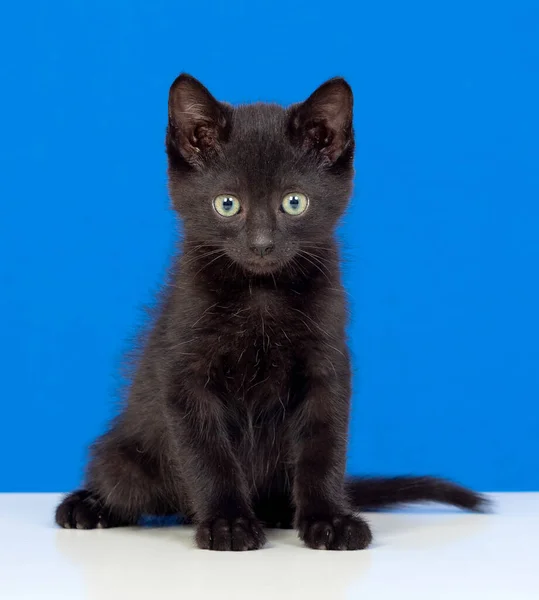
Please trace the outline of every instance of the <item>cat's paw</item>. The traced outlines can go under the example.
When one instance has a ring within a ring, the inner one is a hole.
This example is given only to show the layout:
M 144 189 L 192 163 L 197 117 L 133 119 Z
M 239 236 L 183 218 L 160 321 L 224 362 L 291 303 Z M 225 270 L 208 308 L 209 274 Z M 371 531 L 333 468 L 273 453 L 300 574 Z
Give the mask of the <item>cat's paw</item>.
M 66 529 L 74 528 L 79 529 L 89 529 L 113 527 L 127 524 L 114 517 L 108 510 L 104 509 L 101 502 L 87 490 L 80 490 L 67 495 L 56 510 L 55 520 L 58 525 Z
M 301 519 L 298 525 L 300 537 L 308 547 L 316 549 L 341 550 L 357 550 L 366 548 L 372 540 L 372 534 L 369 525 L 360 517 L 352 515 L 331 516 Z
M 196 542 L 199 548 L 220 551 L 242 551 L 258 549 L 264 545 L 265 541 L 265 536 L 262 528 L 260 524 L 257 520 L 248 518 L 241 518 L 231 519 L 219 518 L 214 520 L 199 523 L 196 534 Z

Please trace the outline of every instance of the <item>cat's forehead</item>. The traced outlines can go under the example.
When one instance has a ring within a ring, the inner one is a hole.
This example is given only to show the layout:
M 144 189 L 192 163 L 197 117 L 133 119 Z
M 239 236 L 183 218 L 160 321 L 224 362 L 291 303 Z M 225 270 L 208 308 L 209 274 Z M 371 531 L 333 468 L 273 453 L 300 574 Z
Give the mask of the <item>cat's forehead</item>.
M 233 108 L 232 118 L 231 122 L 232 126 L 232 138 L 248 137 L 255 133 L 260 133 L 280 135 L 284 135 L 287 118 L 287 110 L 280 105 L 268 103 L 256 103 L 252 104 L 240 105 Z
M 227 158 L 227 162 L 242 172 L 260 177 L 280 176 L 297 166 L 297 150 L 293 147 L 287 134 L 288 114 L 286 109 L 278 105 L 266 104 L 253 104 L 238 107 L 234 109 L 231 125 L 230 137 L 224 151 Z

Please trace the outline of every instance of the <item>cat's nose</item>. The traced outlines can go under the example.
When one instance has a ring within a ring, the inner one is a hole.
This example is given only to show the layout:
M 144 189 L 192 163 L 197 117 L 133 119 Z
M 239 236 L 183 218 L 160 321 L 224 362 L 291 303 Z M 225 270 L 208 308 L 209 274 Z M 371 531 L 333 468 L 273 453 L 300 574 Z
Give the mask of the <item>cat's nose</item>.
M 250 246 L 251 251 L 258 256 L 263 257 L 269 254 L 273 251 L 274 247 L 273 243 L 266 240 L 260 240 Z

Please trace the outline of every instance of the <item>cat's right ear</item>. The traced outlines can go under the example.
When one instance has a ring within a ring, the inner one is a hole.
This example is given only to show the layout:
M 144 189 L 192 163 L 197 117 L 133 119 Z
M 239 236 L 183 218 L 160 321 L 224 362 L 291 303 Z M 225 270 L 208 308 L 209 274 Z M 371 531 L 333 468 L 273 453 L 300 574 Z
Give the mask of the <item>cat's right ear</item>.
M 227 140 L 230 122 L 230 109 L 225 105 L 217 101 L 199 81 L 187 74 L 181 74 L 173 83 L 170 89 L 169 96 L 167 139 L 167 147 L 170 152 L 176 152 L 193 167 L 202 168 L 205 162 L 220 153 L 222 145 Z

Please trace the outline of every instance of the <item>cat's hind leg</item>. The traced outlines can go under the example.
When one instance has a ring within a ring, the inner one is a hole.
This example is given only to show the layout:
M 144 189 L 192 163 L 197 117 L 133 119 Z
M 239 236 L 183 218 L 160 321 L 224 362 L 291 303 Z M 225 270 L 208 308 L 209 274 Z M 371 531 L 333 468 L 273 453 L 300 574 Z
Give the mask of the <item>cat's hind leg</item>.
M 160 463 L 150 452 L 142 450 L 141 446 L 133 441 L 119 443 L 109 434 L 95 445 L 92 459 L 89 465 L 86 488 L 67 495 L 56 510 L 56 523 L 64 528 L 91 529 L 133 525 L 137 523 L 143 515 L 169 515 L 181 512 L 180 501 L 165 483 L 171 479 L 164 472 Z

